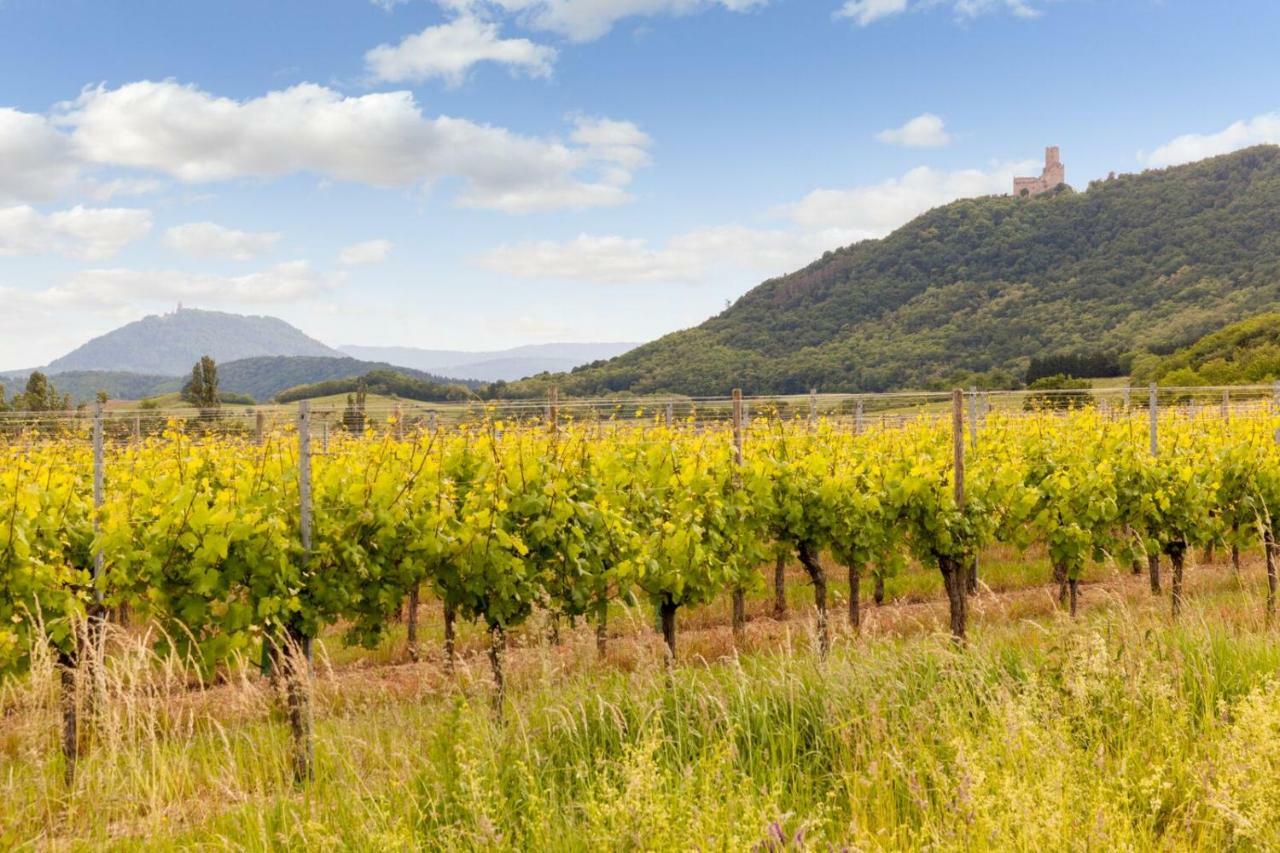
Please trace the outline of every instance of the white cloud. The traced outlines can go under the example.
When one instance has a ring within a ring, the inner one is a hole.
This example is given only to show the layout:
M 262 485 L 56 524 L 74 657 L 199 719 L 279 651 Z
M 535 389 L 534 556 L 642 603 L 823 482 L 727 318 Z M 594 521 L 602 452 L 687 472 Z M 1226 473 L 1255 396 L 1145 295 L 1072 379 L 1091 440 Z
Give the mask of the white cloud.
M 1015 163 L 995 164 L 988 170 L 969 169 L 949 172 L 928 167 L 918 167 L 897 178 L 871 185 L 842 189 L 816 189 L 797 202 L 781 207 L 779 212 L 801 227 L 811 231 L 823 230 L 844 235 L 847 242 L 882 236 L 925 211 L 961 198 L 1008 193 L 1014 175 L 1034 169 L 1036 164 L 1030 161 Z
M 1034 18 L 1042 14 L 1042 8 L 1033 0 L 909 0 L 848 0 L 833 14 L 837 18 L 851 19 L 861 27 L 905 12 L 929 9 L 940 6 L 949 6 L 958 19 L 966 20 L 989 14 L 1003 11 L 1021 18 Z M 1041 2 L 1052 2 L 1052 0 L 1041 0 Z
M 955 0 L 955 10 L 958 16 L 970 18 L 999 11 L 1007 11 L 1016 17 L 1029 18 L 1038 17 L 1043 11 L 1033 4 L 1032 0 Z
M 556 49 L 521 38 L 501 38 L 496 24 L 465 14 L 447 23 L 427 27 L 417 34 L 407 36 L 396 45 L 382 44 L 365 53 L 366 67 L 376 80 L 394 82 L 418 82 L 431 78 L 439 78 L 451 85 L 461 84 L 472 65 L 481 62 L 495 62 L 536 77 L 549 75 L 557 55 Z
M 614 284 L 631 283 L 693 283 L 707 281 L 731 271 L 747 270 L 762 275 L 784 274 L 814 260 L 821 252 L 864 239 L 883 236 L 921 213 L 958 198 L 1007 192 L 1014 174 L 1032 167 L 1033 163 L 997 164 L 989 170 L 940 171 L 921 166 L 896 179 L 862 187 L 814 190 L 798 202 L 777 208 L 774 212 L 793 223 L 789 228 L 761 229 L 735 225 L 697 229 L 673 236 L 664 246 L 655 247 L 645 240 L 614 235 L 598 236 L 583 234 L 568 241 L 529 241 L 500 246 L 477 259 L 480 266 L 512 277 Z
M 366 265 L 380 263 L 385 261 L 393 247 L 393 242 L 383 239 L 376 239 L 350 245 L 343 248 L 339 255 L 339 262 L 347 266 Z
M 236 260 L 249 260 L 268 251 L 280 241 L 281 234 L 277 232 L 248 232 L 229 228 L 210 222 L 197 222 L 170 227 L 165 231 L 164 243 L 171 248 L 197 258 L 220 258 Z
M 908 121 L 899 128 L 885 129 L 875 136 L 881 142 L 909 147 L 943 147 L 949 145 L 953 138 L 945 129 L 943 118 L 930 113 L 924 113 Z
M 79 171 L 67 139 L 42 116 L 22 112 L 8 108 L 0 108 L 0 202 L 30 202 L 52 200 L 71 188 L 78 179 Z
M 698 259 L 686 257 L 670 250 L 650 249 L 645 240 L 611 236 L 594 236 L 583 234 L 570 241 L 529 241 L 501 246 L 480 258 L 480 266 L 514 277 L 615 283 L 689 281 L 698 278 L 703 272 Z
M 322 275 L 314 271 L 306 261 L 293 261 L 276 265 L 261 271 L 239 276 L 221 276 L 169 270 L 91 269 L 78 272 L 64 283 L 34 294 L 41 303 L 76 308 L 114 308 L 132 302 L 153 302 L 170 303 L 182 300 L 198 301 L 203 304 L 226 303 L 242 304 L 282 303 L 315 296 L 330 291 L 341 284 L 342 276 Z
M 877 20 L 904 12 L 907 8 L 907 0 L 848 0 L 835 12 L 835 17 L 852 19 L 859 26 L 865 26 Z
M 531 241 L 501 246 L 478 259 L 479 265 L 496 272 L 520 278 L 578 281 L 607 284 L 700 282 L 724 270 L 747 270 L 759 274 L 781 273 L 806 262 L 824 249 L 820 235 L 730 225 L 699 229 L 674 236 L 663 248 L 653 248 L 643 239 L 582 234 L 570 241 Z
M 117 196 L 134 196 L 151 194 L 160 191 L 166 185 L 163 181 L 147 178 L 116 178 L 103 180 L 91 179 L 85 182 L 84 191 L 95 200 L 101 202 L 106 202 Z
M 1158 168 L 1186 163 L 1260 144 L 1271 143 L 1280 143 L 1280 113 L 1274 112 L 1259 115 L 1250 119 L 1235 122 L 1217 133 L 1209 134 L 1188 134 L 1178 137 L 1159 147 L 1145 159 L 1147 165 Z
M 151 214 L 148 210 L 117 208 L 87 208 L 79 206 L 45 215 L 28 205 L 0 208 L 0 256 L 56 253 L 87 260 L 99 260 L 113 256 L 125 246 L 145 236 L 151 229 Z
M 629 123 L 579 117 L 574 124 L 572 145 L 556 139 L 521 136 L 503 128 L 446 116 L 426 117 L 409 91 L 347 96 L 317 84 L 303 84 L 240 102 L 173 82 L 141 81 L 115 89 L 91 88 L 63 107 L 57 122 L 70 128 L 76 150 L 93 163 L 154 170 L 194 184 L 243 177 L 272 177 L 304 172 L 383 187 L 409 187 L 452 176 L 464 182 L 457 201 L 465 206 L 516 212 L 619 204 L 630 199 L 625 189 L 635 168 L 648 162 L 649 138 Z M 625 128 L 630 141 L 604 145 L 582 135 L 604 126 L 615 128 L 615 139 Z
M 516 15 L 526 27 L 553 32 L 576 42 L 587 42 L 605 35 L 620 21 L 632 17 L 667 15 L 687 15 L 718 8 L 735 12 L 745 12 L 766 5 L 770 0 L 440 0 L 441 5 L 465 12 L 477 13 L 499 11 Z

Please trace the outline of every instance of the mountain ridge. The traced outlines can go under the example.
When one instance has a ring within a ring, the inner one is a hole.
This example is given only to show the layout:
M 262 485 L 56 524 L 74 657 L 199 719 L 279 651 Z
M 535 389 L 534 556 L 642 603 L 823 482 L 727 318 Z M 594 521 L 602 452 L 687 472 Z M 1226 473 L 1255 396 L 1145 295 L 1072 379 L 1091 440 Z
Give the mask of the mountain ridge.
M 1131 353 L 1178 346 L 1214 329 L 1280 304 L 1280 147 L 1267 144 L 1184 165 L 1092 182 L 1084 193 L 1062 188 L 1031 198 L 996 196 L 960 200 L 926 212 L 887 236 L 831 251 L 794 273 L 769 279 L 699 326 L 666 335 L 607 362 L 514 385 L 511 394 L 537 394 L 553 383 L 567 394 L 591 395 L 624 391 L 722 395 L 737 385 L 753 393 L 801 393 L 808 390 L 868 392 L 979 381 L 1006 383 L 1023 372 L 1031 356 L 1057 352 L 1108 350 Z
M 375 371 L 391 371 L 416 380 L 444 385 L 456 385 L 472 389 L 479 386 L 478 382 L 447 377 L 383 362 L 371 362 L 345 357 L 301 356 L 261 356 L 218 364 L 220 390 L 224 393 L 246 395 L 261 403 L 269 401 L 281 392 L 298 386 L 358 377 Z M 106 391 L 110 399 L 140 399 L 180 391 L 185 377 L 110 371 L 70 371 L 46 374 L 59 393 L 68 393 L 77 404 L 92 401 L 99 390 Z M 0 372 L 0 386 L 11 392 L 21 391 L 31 371 Z
M 43 369 L 48 375 L 78 371 L 112 371 L 146 375 L 185 376 L 202 356 L 209 355 L 219 362 L 230 362 L 258 356 L 317 356 L 340 357 L 342 353 L 310 337 L 281 319 L 262 315 L 244 315 L 180 307 L 176 311 L 161 315 L 149 315 L 94 338 L 63 356 L 52 361 Z
M 584 364 L 614 357 L 634 348 L 638 344 L 622 342 L 592 342 L 588 343 L 552 343 L 524 345 L 504 350 L 486 351 L 462 351 L 429 349 L 413 347 L 344 345 L 337 348 L 343 353 L 367 360 L 380 360 L 454 377 L 482 381 L 512 381 L 546 372 L 564 372 Z

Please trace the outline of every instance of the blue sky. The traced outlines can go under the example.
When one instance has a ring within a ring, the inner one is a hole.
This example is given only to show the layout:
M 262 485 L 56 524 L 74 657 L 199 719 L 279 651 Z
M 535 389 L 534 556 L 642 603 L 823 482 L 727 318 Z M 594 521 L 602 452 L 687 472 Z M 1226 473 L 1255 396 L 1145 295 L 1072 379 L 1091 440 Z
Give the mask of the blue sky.
M 1069 182 L 1079 189 L 1107 173 L 1168 165 L 1280 138 L 1274 42 L 1280 34 L 1280 4 L 1258 0 L 582 0 L 311 0 L 307 2 L 163 2 L 159 0 L 0 0 L 0 368 L 37 365 L 122 322 L 185 305 L 281 316 L 326 342 L 487 349 L 544 341 L 646 340 L 701 321 L 763 279 L 798 267 L 830 248 L 885 233 L 928 208 L 961 196 L 1006 192 L 1012 174 L 1037 173 L 1044 145 L 1060 144 Z

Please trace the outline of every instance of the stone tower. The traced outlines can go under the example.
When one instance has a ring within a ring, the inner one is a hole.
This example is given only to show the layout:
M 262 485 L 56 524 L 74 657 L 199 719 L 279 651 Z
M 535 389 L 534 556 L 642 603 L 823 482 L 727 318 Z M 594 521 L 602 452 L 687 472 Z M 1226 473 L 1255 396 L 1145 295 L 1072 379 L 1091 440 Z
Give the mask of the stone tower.
M 1061 161 L 1059 146 L 1050 146 L 1045 148 L 1045 163 L 1043 171 L 1039 177 L 1015 177 L 1013 184 L 1013 196 L 1034 196 L 1045 192 L 1065 183 L 1065 168 Z

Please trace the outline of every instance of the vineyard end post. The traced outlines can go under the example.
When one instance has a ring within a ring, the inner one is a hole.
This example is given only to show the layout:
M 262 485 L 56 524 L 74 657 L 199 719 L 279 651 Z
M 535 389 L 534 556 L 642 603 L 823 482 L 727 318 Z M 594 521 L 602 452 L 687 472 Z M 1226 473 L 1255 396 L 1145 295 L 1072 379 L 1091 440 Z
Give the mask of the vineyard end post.
M 1156 383 L 1152 382 L 1149 386 L 1148 414 L 1149 420 L 1149 448 L 1152 456 L 1158 455 L 1158 395 Z
M 976 386 L 971 386 L 969 392 L 969 428 L 971 448 L 976 452 L 978 440 L 978 421 L 977 416 L 978 394 Z

